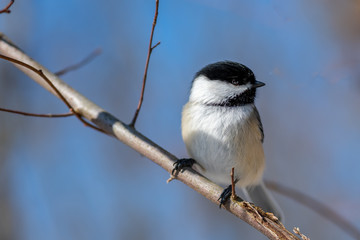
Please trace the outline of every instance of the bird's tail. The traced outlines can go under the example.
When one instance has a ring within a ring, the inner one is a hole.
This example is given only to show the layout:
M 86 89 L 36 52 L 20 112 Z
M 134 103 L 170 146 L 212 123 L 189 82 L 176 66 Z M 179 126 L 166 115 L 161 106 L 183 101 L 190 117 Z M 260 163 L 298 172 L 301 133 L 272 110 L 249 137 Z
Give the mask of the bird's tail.
M 278 204 L 275 200 L 274 198 L 266 187 L 263 181 L 261 181 L 258 185 L 242 188 L 246 200 L 253 203 L 257 206 L 261 207 L 264 211 L 273 213 L 281 222 L 284 222 L 284 215 Z

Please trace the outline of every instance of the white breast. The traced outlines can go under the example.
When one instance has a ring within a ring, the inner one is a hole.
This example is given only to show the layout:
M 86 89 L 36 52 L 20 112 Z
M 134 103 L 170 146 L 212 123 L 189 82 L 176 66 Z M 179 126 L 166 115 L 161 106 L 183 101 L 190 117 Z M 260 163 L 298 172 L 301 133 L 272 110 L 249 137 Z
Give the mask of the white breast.
M 235 169 L 235 176 L 238 180 L 238 185 L 242 187 L 255 184 L 259 182 L 262 176 L 265 164 L 264 155 L 261 139 L 261 132 L 258 126 L 258 121 L 254 112 L 254 105 L 251 104 L 239 107 L 223 107 L 209 106 L 202 104 L 189 102 L 183 107 L 182 118 L 182 135 L 187 148 L 188 153 L 201 167 L 199 171 L 211 180 L 219 184 L 230 184 L 230 172 L 233 166 Z

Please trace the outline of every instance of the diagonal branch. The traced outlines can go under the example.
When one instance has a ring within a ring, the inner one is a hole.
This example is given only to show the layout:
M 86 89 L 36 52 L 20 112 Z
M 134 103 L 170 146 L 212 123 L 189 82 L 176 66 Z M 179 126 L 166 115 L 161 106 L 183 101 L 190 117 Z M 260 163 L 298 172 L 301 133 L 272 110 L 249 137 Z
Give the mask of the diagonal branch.
M 146 61 L 145 69 L 143 77 L 143 81 L 141 93 L 138 105 L 136 110 L 132 121 L 130 124 L 130 126 L 134 128 L 139 112 L 141 108 L 144 96 L 145 87 L 146 83 L 148 68 L 152 51 L 161 43 L 159 42 L 153 46 L 152 45 L 153 36 L 155 28 L 157 21 L 159 4 L 159 0 L 156 0 L 156 5 L 154 18 L 149 42 L 148 53 Z
M 83 118 L 79 113 L 74 110 L 72 106 L 59 90 L 47 76 L 41 68 L 38 69 L 29 64 L 11 57 L 0 54 L 0 58 L 4 59 L 22 67 L 23 67 L 36 74 L 44 80 L 48 85 L 55 93 L 67 106 L 74 114 L 77 118 L 87 126 L 92 128 L 98 131 L 102 132 L 104 131 L 99 128 L 97 128 L 97 127 L 90 124 L 86 121 Z
M 266 180 L 265 183 L 268 188 L 283 195 L 288 197 L 301 204 L 307 207 L 330 221 L 336 225 L 344 231 L 356 239 L 360 239 L 360 231 L 352 224 L 330 208 L 313 198 L 303 193 L 293 189 L 272 181 Z
M 5 13 L 10 13 L 11 11 L 9 8 L 13 5 L 14 1 L 15 0 L 10 0 L 10 1 L 6 7 L 1 10 L 0 9 L 0 14 Z
M 55 75 L 29 57 L 8 40 L 5 36 L 0 34 L 0 52 L 32 66 L 37 69 L 41 69 L 72 107 L 73 110 L 96 125 L 105 132 L 111 135 L 160 166 L 170 173 L 173 168 L 173 164 L 177 159 L 175 156 L 165 150 L 133 128 L 125 124 L 83 96 L 61 80 Z M 231 200 L 224 206 L 226 210 L 230 212 L 249 224 L 262 233 L 270 239 L 300 239 L 284 228 L 284 226 L 275 218 L 271 218 L 254 208 L 248 202 L 238 202 L 235 200 Z M 222 188 L 203 177 L 192 170 L 189 170 L 178 174 L 177 179 L 181 181 L 217 205 L 218 203 L 217 199 L 222 191 Z M 22 71 L 39 84 L 55 95 L 60 98 L 59 94 L 54 91 L 42 77 L 25 67 L 20 65 L 15 65 Z

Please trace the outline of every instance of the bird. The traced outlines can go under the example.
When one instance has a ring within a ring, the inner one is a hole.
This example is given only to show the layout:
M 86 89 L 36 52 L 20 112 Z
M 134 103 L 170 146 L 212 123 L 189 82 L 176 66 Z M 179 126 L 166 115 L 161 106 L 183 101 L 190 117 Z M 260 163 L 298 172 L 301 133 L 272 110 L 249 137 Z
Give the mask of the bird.
M 265 158 L 263 146 L 264 132 L 259 112 L 255 106 L 256 90 L 266 84 L 256 80 L 253 71 L 245 65 L 231 61 L 220 61 L 205 66 L 195 74 L 192 83 L 188 102 L 184 106 L 182 112 L 181 127 L 182 137 L 190 158 L 179 159 L 175 162 L 172 173 L 191 167 L 210 180 L 220 185 L 227 185 L 231 183 L 230 172 L 233 167 L 236 186 L 241 188 L 247 200 L 261 207 L 266 211 L 274 213 L 279 219 L 283 219 L 283 214 L 279 206 L 264 184 L 262 178 L 265 167 Z M 228 185 L 219 197 L 219 208 L 226 203 L 232 192 L 231 185 Z

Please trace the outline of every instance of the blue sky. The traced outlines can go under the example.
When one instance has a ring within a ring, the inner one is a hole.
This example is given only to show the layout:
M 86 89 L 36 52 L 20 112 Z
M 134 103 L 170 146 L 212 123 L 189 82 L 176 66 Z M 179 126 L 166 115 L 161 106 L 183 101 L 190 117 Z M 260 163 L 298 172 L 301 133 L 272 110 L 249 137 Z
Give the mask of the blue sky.
M 264 124 L 267 165 L 265 177 L 302 191 L 336 209 L 341 205 L 341 214 L 360 228 L 359 189 L 360 121 L 358 72 L 359 58 L 355 55 L 360 41 L 350 34 L 348 38 L 334 14 L 334 9 L 320 1 L 261 1 L 206 0 L 186 1 L 160 1 L 160 10 L 154 41 L 162 43 L 154 50 L 151 60 L 144 104 L 136 126 L 139 131 L 178 157 L 187 156 L 180 132 L 181 109 L 187 99 L 193 74 L 206 64 L 226 59 L 240 62 L 250 67 L 259 80 L 266 83 L 266 87 L 259 90 L 257 104 Z M 166 185 L 168 173 L 123 144 L 83 126 L 75 119 L 37 119 L 1 113 L 0 136 L 11 128 L 11 137 L 5 138 L 7 146 L 1 171 L 11 202 L 17 239 L 181 239 L 238 239 L 240 234 L 245 239 L 266 239 L 249 226 L 212 204 L 178 181 Z M 51 1 L 32 0 L 15 2 L 10 15 L 0 15 L 1 30 L 32 57 L 54 72 L 80 60 L 96 48 L 102 48 L 102 54 L 83 68 L 63 76 L 64 80 L 90 99 L 127 123 L 131 121 L 138 99 L 155 5 L 155 1 L 144 0 L 124 1 Z M 66 106 L 7 63 L 1 62 L 1 71 L 8 69 L 12 75 L 0 79 L 1 87 L 12 93 L 0 99 L 0 106 L 38 112 L 67 112 Z M 285 197 L 275 194 L 286 215 L 286 226 L 291 230 L 295 225 L 311 238 L 330 238 L 351 239 L 346 234 L 321 217 Z

